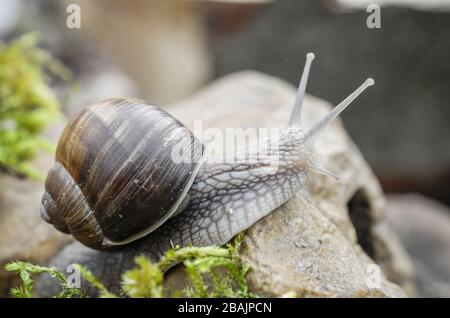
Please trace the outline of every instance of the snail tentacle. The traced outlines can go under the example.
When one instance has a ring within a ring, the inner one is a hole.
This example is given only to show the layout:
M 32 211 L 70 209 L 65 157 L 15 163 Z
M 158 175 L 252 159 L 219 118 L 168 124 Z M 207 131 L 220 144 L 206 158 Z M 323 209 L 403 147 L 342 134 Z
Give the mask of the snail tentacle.
M 288 127 L 301 127 L 301 111 L 305 94 L 307 84 L 309 76 L 311 65 L 315 57 L 314 53 L 308 53 L 306 56 L 306 61 L 297 92 L 293 107 L 291 112 Z
M 305 133 L 304 138 L 304 142 L 314 142 L 318 135 L 322 130 L 351 104 L 362 92 L 370 86 L 376 84 L 372 78 L 367 78 L 364 83 L 363 83 L 348 96 L 340 103 L 330 112 L 313 127 Z

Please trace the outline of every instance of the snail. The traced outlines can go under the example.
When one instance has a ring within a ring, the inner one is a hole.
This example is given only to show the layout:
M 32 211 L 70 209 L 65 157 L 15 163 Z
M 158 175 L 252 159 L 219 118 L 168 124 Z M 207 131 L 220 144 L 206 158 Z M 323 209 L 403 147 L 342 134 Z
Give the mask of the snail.
M 269 151 L 263 155 L 250 148 L 238 149 L 250 160 L 231 162 L 218 162 L 204 155 L 203 146 L 190 130 L 166 112 L 141 100 L 126 98 L 114 98 L 93 105 L 83 110 L 68 123 L 58 143 L 55 164 L 47 175 L 40 213 L 42 218 L 60 231 L 68 233 L 85 245 L 95 249 L 107 250 L 119 247 L 149 235 L 157 237 L 156 241 L 163 246 L 154 247 L 159 250 L 175 245 L 223 245 L 238 233 L 248 228 L 292 197 L 305 183 L 314 172 L 336 177 L 322 165 L 313 143 L 319 133 L 368 87 L 374 84 L 373 78 L 368 79 L 309 130 L 304 130 L 300 123 L 301 110 L 314 53 L 308 53 L 297 93 L 287 127 L 276 140 L 267 143 L 277 145 L 277 151 Z M 174 155 L 182 143 L 190 160 L 174 160 Z M 275 155 L 279 166 L 274 171 L 270 166 Z

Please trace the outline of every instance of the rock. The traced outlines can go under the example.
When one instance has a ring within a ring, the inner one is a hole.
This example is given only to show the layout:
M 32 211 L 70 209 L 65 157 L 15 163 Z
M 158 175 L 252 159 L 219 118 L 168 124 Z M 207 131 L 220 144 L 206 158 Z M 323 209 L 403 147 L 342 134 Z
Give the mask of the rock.
M 20 179 L 12 176 L 0 174 L 0 187 L 2 190 L 0 193 L 0 297 L 7 295 L 10 287 L 15 284 L 17 277 L 16 273 L 9 273 L 4 270 L 4 265 L 8 262 L 14 260 L 23 260 L 38 264 L 46 264 L 71 238 L 53 229 L 42 222 L 39 212 L 40 204 L 40 199 L 44 190 L 43 183 Z
M 377 3 L 383 6 L 395 6 L 408 7 L 420 9 L 424 10 L 437 11 L 442 10 L 447 12 L 450 8 L 450 2 L 443 0 L 433 0 L 429 1 L 415 0 L 381 0 L 376 1 L 364 0 L 363 1 L 357 0 L 339 0 L 337 1 L 349 8 L 356 9 L 366 9 L 368 5 L 373 3 Z
M 414 278 L 417 288 L 417 296 L 424 297 L 450 297 L 450 208 L 426 197 L 416 194 L 408 194 L 406 195 L 389 195 L 387 203 L 387 219 L 394 231 L 398 236 L 410 255 L 415 268 L 415 273 Z
M 381 289 L 371 289 L 367 287 L 368 273 L 368 265 L 373 263 L 355 243 L 348 239 L 341 229 L 334 224 L 313 204 L 299 195 L 256 224 L 248 231 L 242 256 L 252 269 L 248 276 L 252 289 L 256 292 L 265 296 L 276 297 L 293 290 L 300 297 L 393 297 L 404 296 L 399 288 L 382 278 Z
M 83 29 L 102 49 L 104 55 L 110 57 L 136 81 L 139 89 L 148 100 L 159 103 L 173 101 L 191 93 L 206 82 L 212 76 L 212 63 L 207 44 L 207 31 L 202 19 L 201 11 L 198 6 L 190 1 L 180 1 L 137 0 L 132 3 L 114 0 L 101 0 L 97 1 L 77 0 L 83 11 Z M 110 23 L 110 21 L 121 21 L 121 23 Z
M 212 75 L 212 62 L 207 45 L 208 41 L 206 27 L 203 22 L 202 11 L 197 4 L 181 0 L 169 1 L 147 0 L 137 0 L 132 3 L 115 0 L 91 2 L 86 0 L 64 1 L 39 0 L 27 3 L 27 10 L 22 10 L 20 18 L 12 34 L 26 30 L 38 30 L 43 34 L 42 45 L 74 72 L 75 77 L 83 90 L 86 85 L 91 92 L 106 90 L 96 83 L 91 88 L 85 77 L 101 71 L 104 66 L 113 64 L 128 75 L 135 84 L 133 88 L 148 100 L 162 102 L 172 101 L 185 96 L 205 83 Z M 81 29 L 70 29 L 66 27 L 67 9 L 68 4 L 79 4 L 82 13 Z M 123 80 L 115 75 L 111 74 L 117 83 Z M 107 86 L 112 85 L 108 79 L 101 83 Z M 122 21 L 119 23 L 110 23 L 110 21 Z M 129 96 L 139 96 L 135 93 Z
M 11 286 L 15 284 L 14 280 L 18 278 L 15 273 L 9 273 L 4 270 L 4 265 L 8 262 L 14 260 L 22 260 L 40 264 L 46 264 L 71 238 L 59 232 L 42 222 L 39 212 L 41 197 L 44 190 L 44 181 L 32 181 L 5 174 L 0 174 L 0 218 L 0 296 L 6 296 Z M 47 171 L 53 163 L 53 156 L 47 154 L 43 154 L 35 161 L 35 166 L 42 171 Z M 57 128 L 56 125 L 50 135 L 58 136 L 63 126 L 59 125 Z
M 409 264 L 406 255 L 384 222 L 384 197 L 376 178 L 355 146 L 346 134 L 340 122 L 336 121 L 333 125 L 324 131 L 317 143 L 317 150 L 322 156 L 326 167 L 340 176 L 340 182 L 321 175 L 316 175 L 303 191 L 254 225 L 247 231 L 241 257 L 250 264 L 251 270 L 248 277 L 252 290 L 266 296 L 279 296 L 288 291 L 296 291 L 299 296 L 342 297 L 405 297 L 401 288 L 391 282 L 380 272 L 380 288 L 372 289 L 367 286 L 369 265 L 379 262 L 390 278 L 403 285 L 408 284 L 410 268 L 393 264 Z M 211 127 L 222 129 L 230 127 L 266 127 L 285 128 L 295 93 L 294 87 L 278 79 L 255 72 L 241 72 L 226 77 L 212 84 L 192 97 L 169 108 L 169 112 L 189 127 L 193 128 L 194 120 L 201 118 L 204 129 Z M 118 292 L 121 273 L 133 266 L 133 258 L 139 254 L 149 254 L 144 238 L 123 249 L 113 252 L 96 252 L 76 242 L 68 246 L 50 263 L 64 270 L 70 263 L 83 263 L 114 292 Z M 303 119 L 305 126 L 311 126 L 330 109 L 330 104 L 311 96 L 306 96 Z M 183 267 L 177 266 L 166 275 L 168 287 L 172 289 L 184 288 Z M 47 296 L 55 292 L 57 285 L 46 276 L 40 280 L 38 288 L 40 295 Z M 213 144 L 208 144 L 205 151 L 211 151 Z M 89 294 L 96 294 L 91 288 Z
M 14 28 L 18 22 L 21 16 L 20 12 L 23 10 L 24 4 L 21 0 L 17 1 L 10 0 L 6 0 L 1 2 L 0 7 L 0 37 L 2 37 Z
M 72 95 L 68 101 L 64 106 L 64 113 L 68 119 L 70 118 L 87 106 L 112 97 L 113 96 L 136 96 L 137 94 L 136 84 L 125 74 L 110 64 L 104 65 L 91 72 L 86 73 L 80 77 L 78 81 L 79 83 L 77 93 Z

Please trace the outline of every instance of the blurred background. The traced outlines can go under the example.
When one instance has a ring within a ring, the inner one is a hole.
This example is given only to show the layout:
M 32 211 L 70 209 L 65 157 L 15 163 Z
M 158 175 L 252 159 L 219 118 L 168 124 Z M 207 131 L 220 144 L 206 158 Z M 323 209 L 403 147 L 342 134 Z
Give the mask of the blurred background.
M 439 249 L 446 259 L 449 254 L 450 152 L 450 0 L 381 0 L 377 1 L 341 0 L 200 0 L 196 1 L 116 0 L 74 1 L 36 0 L 1 0 L 0 5 L 0 41 L 10 43 L 24 34 L 35 32 L 32 37 L 40 38 L 34 44 L 24 44 L 25 52 L 33 45 L 51 54 L 53 60 L 51 70 L 56 76 L 43 75 L 41 79 L 52 87 L 45 97 L 52 93 L 64 115 L 69 116 L 89 104 L 111 96 L 123 95 L 143 98 L 162 107 L 183 99 L 215 79 L 236 71 L 252 69 L 276 76 L 297 85 L 307 51 L 316 52 L 316 57 L 308 86 L 308 93 L 336 104 L 368 76 L 376 78 L 376 86 L 358 99 L 357 105 L 342 116 L 349 133 L 368 161 L 387 193 L 420 193 L 406 203 L 406 209 L 423 205 L 423 211 L 432 210 L 446 227 L 439 231 Z M 448 296 L 450 283 L 449 260 L 439 260 L 424 269 L 436 284 L 431 294 Z M 3 172 L 9 179 L 0 182 L 1 189 L 11 189 L 14 182 L 10 177 L 33 176 L 33 171 L 4 164 Z M 381 28 L 370 29 L 365 25 L 368 17 L 367 5 L 375 3 L 381 5 Z M 81 28 L 70 29 L 66 25 L 68 4 L 78 4 L 81 9 Z M 407 232 L 404 237 L 406 248 L 419 259 L 427 258 L 426 249 L 415 250 L 407 244 L 414 235 Z M 53 123 L 41 128 L 50 139 L 55 140 L 58 129 L 52 134 Z M 6 209 L 8 200 L 0 197 L 1 210 Z M 0 124 L 8 126 L 10 122 L 0 117 Z M 37 199 L 29 195 L 21 203 Z M 0 116 L 5 106 L 0 102 Z

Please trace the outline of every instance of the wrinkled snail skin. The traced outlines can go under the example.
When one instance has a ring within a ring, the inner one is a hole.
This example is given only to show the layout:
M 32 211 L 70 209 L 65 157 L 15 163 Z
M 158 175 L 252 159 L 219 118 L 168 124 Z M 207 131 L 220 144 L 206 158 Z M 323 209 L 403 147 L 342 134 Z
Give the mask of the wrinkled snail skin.
M 164 225 L 154 231 L 146 241 L 151 241 L 152 248 L 151 253 L 155 258 L 173 245 L 185 246 L 191 243 L 196 246 L 221 245 L 225 244 L 237 234 L 250 226 L 285 202 L 297 192 L 305 183 L 310 171 L 312 171 L 314 163 L 308 161 L 309 156 L 304 154 L 315 150 L 311 149 L 304 149 L 299 142 L 300 130 L 290 129 L 279 139 L 278 152 L 270 153 L 264 158 L 258 157 L 256 153 L 248 153 L 249 158 L 254 158 L 253 163 L 212 164 L 205 162 L 189 192 L 190 200 L 185 210 L 167 221 Z M 271 166 L 272 160 L 269 156 L 279 156 L 280 166 Z
M 188 129 L 164 111 L 134 99 L 113 99 L 91 106 L 70 122 L 64 132 L 58 147 L 55 165 L 47 177 L 45 193 L 42 200 L 41 216 L 63 232 L 70 233 L 83 244 L 98 249 L 109 249 L 117 245 L 124 245 L 145 236 L 145 239 L 135 242 L 130 250 L 138 249 L 156 259 L 173 245 L 185 246 L 189 244 L 200 246 L 225 244 L 238 233 L 248 228 L 292 197 L 315 172 L 331 175 L 322 165 L 314 147 L 314 142 L 319 132 L 343 111 L 366 88 L 374 83 L 372 79 L 368 79 L 316 125 L 307 131 L 300 127 L 300 115 L 309 71 L 314 55 L 309 52 L 288 126 L 277 140 L 268 141 L 267 151 L 262 153 L 255 148 L 238 149 L 245 161 L 227 162 L 223 163 L 203 156 L 203 147 Z M 187 137 L 193 161 L 174 164 L 170 153 L 180 140 Z

